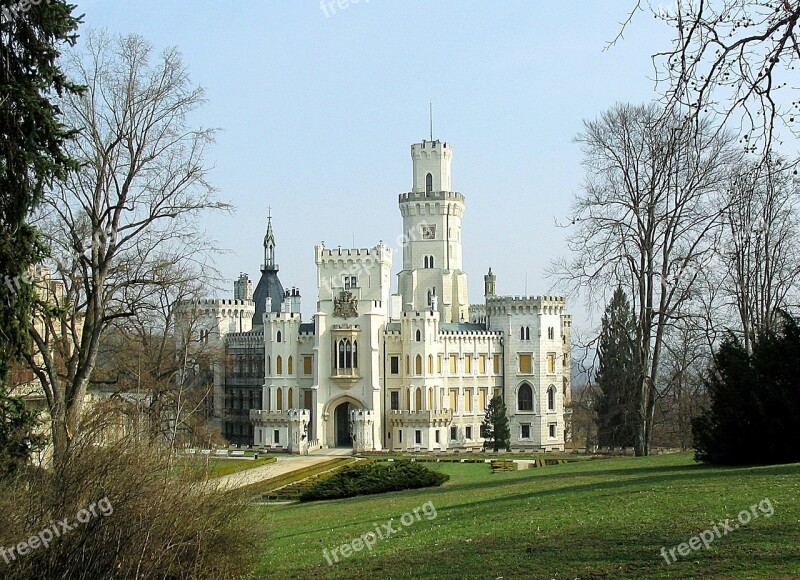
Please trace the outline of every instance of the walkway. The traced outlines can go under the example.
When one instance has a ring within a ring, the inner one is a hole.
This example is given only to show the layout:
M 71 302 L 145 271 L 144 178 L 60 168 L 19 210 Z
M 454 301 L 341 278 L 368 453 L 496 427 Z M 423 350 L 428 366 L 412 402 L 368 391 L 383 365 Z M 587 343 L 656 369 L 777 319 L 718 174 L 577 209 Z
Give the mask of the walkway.
M 286 474 L 291 472 L 322 463 L 334 458 L 352 456 L 352 448 L 336 448 L 334 449 L 321 449 L 304 456 L 294 455 L 278 456 L 276 462 L 221 477 L 215 480 L 221 488 L 227 490 L 234 489 Z

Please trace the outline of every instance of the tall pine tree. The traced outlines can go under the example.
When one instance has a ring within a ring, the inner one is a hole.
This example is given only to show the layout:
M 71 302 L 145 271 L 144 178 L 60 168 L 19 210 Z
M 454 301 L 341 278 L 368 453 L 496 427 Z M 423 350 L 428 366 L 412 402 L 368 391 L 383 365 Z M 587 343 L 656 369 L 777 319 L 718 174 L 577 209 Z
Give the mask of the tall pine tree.
M 636 321 L 626 295 L 622 288 L 617 288 L 603 315 L 598 351 L 599 361 L 596 382 L 600 390 L 597 407 L 598 435 L 598 444 L 602 447 L 620 448 L 634 446 L 635 442 L 637 410 L 637 381 L 639 370 L 636 361 Z
M 32 304 L 35 297 L 30 271 L 42 256 L 35 229 L 28 224 L 30 215 L 41 199 L 43 189 L 75 166 L 64 150 L 64 144 L 74 132 L 60 122 L 60 110 L 54 102 L 54 97 L 68 91 L 78 92 L 79 88 L 69 82 L 58 63 L 59 51 L 64 45 L 74 45 L 79 18 L 72 15 L 75 6 L 60 0 L 34 3 L 0 0 L 0 278 L 0 414 L 1 470 L 10 471 L 26 457 L 30 449 L 34 414 L 17 398 L 11 397 L 8 381 L 11 368 L 28 346 Z

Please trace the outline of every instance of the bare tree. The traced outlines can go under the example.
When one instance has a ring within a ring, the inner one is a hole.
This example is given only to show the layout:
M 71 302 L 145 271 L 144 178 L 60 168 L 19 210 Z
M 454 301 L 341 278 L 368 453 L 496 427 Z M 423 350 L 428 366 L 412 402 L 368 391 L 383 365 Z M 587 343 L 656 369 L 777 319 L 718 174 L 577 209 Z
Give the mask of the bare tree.
M 675 0 L 674 4 L 660 3 L 652 12 L 675 32 L 671 48 L 653 55 L 657 89 L 663 94 L 666 107 L 679 106 L 686 109 L 693 120 L 698 123 L 703 115 L 718 114 L 721 125 L 738 129 L 748 150 L 766 154 L 774 146 L 775 137 L 797 135 L 800 121 L 800 97 L 795 80 L 800 54 L 797 33 L 800 22 L 800 2 L 792 0 Z M 623 27 L 629 24 L 634 13 L 642 8 L 643 2 L 637 1 Z
M 196 303 L 198 296 L 203 295 L 205 286 L 201 282 L 214 268 L 195 268 L 185 265 L 171 267 L 170 283 L 159 288 L 138 308 L 135 316 L 114 321 L 104 334 L 92 383 L 99 386 L 109 397 L 121 401 L 120 409 L 130 423 L 147 425 L 144 431 L 150 440 L 173 450 L 184 445 L 209 445 L 223 442 L 218 430 L 211 425 L 214 365 L 220 363 L 222 356 L 217 345 L 200 342 L 196 328 L 198 321 L 197 311 L 187 311 L 183 304 Z M 188 336 L 176 336 L 177 331 L 185 332 Z M 180 330 L 175 329 L 180 316 Z
M 89 88 L 81 97 L 66 95 L 61 105 L 69 124 L 81 130 L 69 153 L 81 162 L 81 169 L 45 196 L 39 225 L 51 247 L 52 265 L 64 288 L 52 297 L 51 308 L 44 302 L 32 334 L 38 356 L 30 355 L 28 360 L 44 389 L 52 421 L 52 434 L 56 458 L 62 456 L 76 434 L 87 387 L 94 371 L 104 330 L 114 322 L 133 317 L 169 284 L 173 265 L 199 261 L 209 245 L 198 227 L 197 217 L 207 210 L 226 209 L 207 182 L 203 151 L 213 138 L 213 130 L 189 128 L 187 116 L 203 103 L 203 90 L 192 85 L 178 52 L 172 48 L 157 56 L 146 40 L 134 35 L 110 38 L 105 35 L 90 33 L 83 51 L 74 53 L 66 65 L 74 81 Z
M 800 193 L 784 161 L 767 159 L 764 163 L 753 161 L 737 169 L 730 182 L 729 193 L 731 201 L 725 214 L 726 238 L 720 252 L 726 297 L 735 313 L 732 328 L 740 332 L 747 352 L 752 352 L 752 343 L 762 331 L 773 329 L 778 321 L 778 310 L 788 309 L 796 303 L 800 265 L 800 217 L 797 212 Z
M 574 257 L 555 263 L 551 272 L 573 292 L 584 291 L 588 299 L 606 303 L 610 288 L 623 287 L 631 298 L 637 321 L 638 360 L 641 367 L 637 400 L 638 417 L 636 452 L 640 455 L 648 453 L 660 365 L 665 336 L 670 324 L 683 317 L 694 285 L 719 243 L 723 202 L 719 195 L 731 166 L 740 156 L 730 137 L 705 124 L 696 127 L 685 123 L 678 114 L 666 114 L 657 106 L 616 105 L 595 121 L 587 121 L 577 140 L 583 147 L 587 176 L 585 185 L 573 204 L 572 233 L 567 241 Z

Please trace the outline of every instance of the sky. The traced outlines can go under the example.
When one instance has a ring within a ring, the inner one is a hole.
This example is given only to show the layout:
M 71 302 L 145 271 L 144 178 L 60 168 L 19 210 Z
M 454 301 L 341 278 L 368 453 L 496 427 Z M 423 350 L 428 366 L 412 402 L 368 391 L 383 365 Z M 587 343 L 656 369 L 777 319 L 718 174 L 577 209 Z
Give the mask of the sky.
M 470 277 L 470 302 L 483 302 L 483 276 L 491 265 L 500 295 L 560 294 L 545 270 L 552 260 L 567 253 L 565 241 L 571 201 L 584 180 L 581 149 L 573 140 L 585 120 L 593 119 L 617 102 L 641 103 L 656 99 L 651 54 L 669 46 L 670 31 L 649 12 L 638 13 L 620 41 L 610 48 L 635 0 L 576 1 L 378 0 L 273 0 L 229 2 L 202 0 L 75 0 L 84 16 L 84 27 L 142 35 L 159 50 L 173 46 L 180 50 L 193 82 L 205 88 L 208 102 L 192 116 L 192 124 L 221 129 L 207 156 L 211 181 L 222 199 L 234 204 L 235 212 L 204 217 L 200 231 L 228 251 L 217 260 L 224 278 L 232 296 L 232 280 L 245 271 L 257 284 L 267 217 L 271 207 L 282 284 L 302 290 L 304 319 L 316 310 L 316 274 L 314 245 L 368 248 L 382 240 L 393 247 L 402 227 L 397 195 L 411 190 L 410 144 L 430 138 L 429 105 L 433 107 L 433 136 L 453 147 L 452 186 L 467 198 L 463 225 L 464 269 Z M 582 301 L 568 305 L 578 327 L 592 324 Z M 395 248 L 394 272 L 400 269 L 401 253 Z

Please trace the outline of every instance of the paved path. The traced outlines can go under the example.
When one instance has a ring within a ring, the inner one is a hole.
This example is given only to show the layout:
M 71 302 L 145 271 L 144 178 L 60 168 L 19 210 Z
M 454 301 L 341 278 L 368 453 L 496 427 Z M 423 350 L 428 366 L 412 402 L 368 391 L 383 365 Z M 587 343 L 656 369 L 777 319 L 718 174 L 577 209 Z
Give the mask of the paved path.
M 322 449 L 305 456 L 294 455 L 278 456 L 277 461 L 269 464 L 220 477 L 215 480 L 222 489 L 230 490 L 245 486 L 328 461 L 335 458 L 352 456 L 352 449 L 344 448 Z

